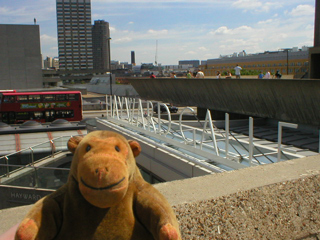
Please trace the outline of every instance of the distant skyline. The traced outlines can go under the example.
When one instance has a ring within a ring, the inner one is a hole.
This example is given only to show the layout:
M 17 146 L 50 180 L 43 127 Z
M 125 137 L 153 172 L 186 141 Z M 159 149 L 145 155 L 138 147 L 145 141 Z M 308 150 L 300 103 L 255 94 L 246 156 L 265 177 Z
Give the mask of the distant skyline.
M 156 43 L 158 41 L 157 62 L 166 65 L 177 65 L 179 60 L 206 60 L 244 50 L 248 53 L 255 53 L 267 51 L 276 51 L 282 48 L 313 46 L 314 28 L 315 0 L 284 0 L 280 1 L 272 0 L 263 1 L 259 0 L 161 0 L 147 1 L 143 0 L 91 0 L 92 14 L 92 25 L 95 20 L 104 20 L 110 23 L 111 51 L 111 59 L 131 63 L 131 51 L 135 51 L 136 63 L 155 63 Z M 0 24 L 34 24 L 34 17 L 40 26 L 41 48 L 43 59 L 47 56 L 58 57 L 56 11 L 56 0 L 16 0 L 12 1 L 0 0 Z

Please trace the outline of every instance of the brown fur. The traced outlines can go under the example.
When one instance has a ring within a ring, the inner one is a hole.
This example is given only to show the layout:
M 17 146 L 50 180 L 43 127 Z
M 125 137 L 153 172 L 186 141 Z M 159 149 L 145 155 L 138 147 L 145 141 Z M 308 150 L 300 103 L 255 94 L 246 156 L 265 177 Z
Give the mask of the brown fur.
M 74 137 L 69 140 L 68 147 L 74 155 L 68 180 L 66 184 L 53 193 L 38 201 L 27 215 L 18 228 L 15 239 L 20 240 L 48 240 L 52 239 L 59 240 L 83 240 L 128 239 L 138 240 L 143 239 L 177 240 L 181 239 L 178 224 L 174 212 L 165 198 L 151 185 L 144 181 L 136 165 L 135 158 L 141 151 L 140 145 L 135 141 L 128 141 L 122 136 L 116 133 L 107 131 L 95 131 L 84 137 Z

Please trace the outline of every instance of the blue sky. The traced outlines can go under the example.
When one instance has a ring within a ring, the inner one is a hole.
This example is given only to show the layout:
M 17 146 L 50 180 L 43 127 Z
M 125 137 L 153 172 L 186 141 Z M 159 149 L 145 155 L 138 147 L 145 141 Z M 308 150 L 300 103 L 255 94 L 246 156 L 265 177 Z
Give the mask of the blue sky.
M 283 48 L 313 46 L 314 24 L 315 0 L 227 0 L 129 0 L 125 1 L 117 0 L 91 0 L 92 14 L 92 20 L 104 20 L 110 23 L 111 37 L 111 59 L 129 63 L 131 51 L 135 51 L 137 64 L 154 62 L 156 54 L 156 42 L 158 42 L 157 63 L 177 65 L 179 60 L 204 60 L 217 58 L 221 55 L 227 55 L 244 50 L 248 53 L 254 53 L 268 51 L 273 51 Z M 56 10 L 55 0 L 0 0 L 0 24 L 32 24 L 35 17 L 40 27 L 42 58 L 49 56 L 53 57 L 58 55 L 57 42 Z

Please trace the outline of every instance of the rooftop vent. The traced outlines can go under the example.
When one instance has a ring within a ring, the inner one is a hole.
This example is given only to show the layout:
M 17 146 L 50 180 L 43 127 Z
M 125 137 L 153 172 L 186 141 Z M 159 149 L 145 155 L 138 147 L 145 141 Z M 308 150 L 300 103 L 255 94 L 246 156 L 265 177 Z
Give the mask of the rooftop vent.
M 56 119 L 58 120 L 54 120 L 50 125 L 50 126 L 55 127 L 61 127 L 59 126 L 63 127 L 68 126 L 72 126 L 72 124 L 68 121 L 64 119 Z
M 41 126 L 42 127 L 41 123 L 37 122 L 33 120 L 30 120 L 25 122 L 18 128 L 36 128 Z
M 1 122 L 0 123 L 0 129 L 8 128 L 12 127 L 11 126 L 5 123 Z

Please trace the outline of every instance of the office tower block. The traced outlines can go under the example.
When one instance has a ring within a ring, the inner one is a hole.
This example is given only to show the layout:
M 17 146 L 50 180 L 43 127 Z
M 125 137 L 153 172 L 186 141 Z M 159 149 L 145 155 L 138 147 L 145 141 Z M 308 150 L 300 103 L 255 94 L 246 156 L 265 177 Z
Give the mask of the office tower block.
M 92 45 L 91 4 L 90 0 L 56 0 L 57 16 L 58 40 L 60 70 L 84 70 L 93 69 Z
M 132 66 L 135 66 L 136 65 L 135 60 L 135 52 L 133 51 L 131 51 L 131 62 Z
M 93 57 L 93 66 L 94 70 L 104 70 L 104 73 L 105 72 L 110 69 L 110 36 L 109 23 L 104 21 L 105 20 L 96 20 L 98 21 L 94 21 L 94 24 L 92 28 L 92 35 Z
M 53 66 L 53 58 L 48 56 L 47 56 L 45 60 L 43 62 L 43 68 L 45 69 L 54 67 Z

